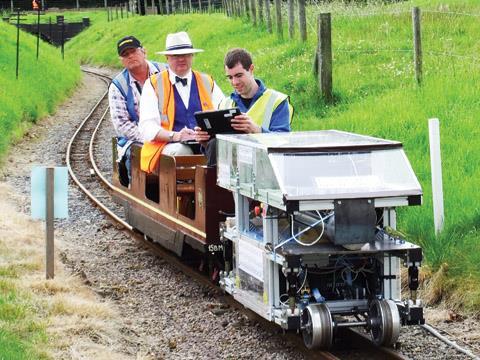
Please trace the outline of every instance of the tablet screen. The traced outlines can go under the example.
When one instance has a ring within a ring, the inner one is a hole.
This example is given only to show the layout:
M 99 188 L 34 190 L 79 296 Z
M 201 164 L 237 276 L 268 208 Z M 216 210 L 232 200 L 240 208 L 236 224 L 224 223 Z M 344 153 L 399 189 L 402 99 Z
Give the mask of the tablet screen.
M 231 119 L 236 116 L 242 114 L 238 108 L 231 108 L 229 109 L 206 111 L 195 112 L 194 114 L 197 124 L 202 130 L 208 132 L 209 136 L 214 136 L 217 134 L 227 134 L 242 133 L 232 128 L 231 123 Z

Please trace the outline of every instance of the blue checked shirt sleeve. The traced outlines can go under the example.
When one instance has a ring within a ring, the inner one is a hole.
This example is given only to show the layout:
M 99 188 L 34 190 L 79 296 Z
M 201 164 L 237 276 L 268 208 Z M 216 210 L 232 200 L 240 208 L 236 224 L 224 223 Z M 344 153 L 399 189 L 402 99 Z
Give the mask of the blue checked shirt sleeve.
M 137 124 L 131 121 L 126 105 L 126 100 L 115 85 L 111 84 L 109 88 L 109 102 L 111 119 L 117 136 L 122 136 L 128 139 L 133 141 L 142 142 L 141 137 L 139 133 Z M 135 106 L 138 113 L 138 105 L 135 101 Z

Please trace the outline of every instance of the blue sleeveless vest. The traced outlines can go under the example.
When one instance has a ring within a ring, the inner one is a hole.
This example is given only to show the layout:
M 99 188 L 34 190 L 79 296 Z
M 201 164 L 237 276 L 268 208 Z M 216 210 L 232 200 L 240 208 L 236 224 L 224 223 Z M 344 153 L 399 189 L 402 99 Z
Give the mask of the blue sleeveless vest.
M 137 124 L 139 120 L 138 115 L 135 110 L 134 96 L 132 88 L 129 86 L 130 82 L 129 70 L 125 69 L 117 75 L 112 81 L 112 82 L 118 89 L 122 95 L 126 100 L 126 105 L 129 116 L 131 121 Z M 117 137 L 117 144 L 122 148 L 129 140 L 125 137 Z M 166 68 L 166 65 L 155 62 L 151 62 L 159 72 Z
M 189 105 L 187 110 L 175 86 L 173 86 L 175 106 L 175 117 L 173 131 L 179 131 L 185 127 L 192 129 L 197 125 L 194 115 L 195 112 L 202 110 L 200 99 L 196 82 L 195 76 L 192 76 L 192 82 L 190 92 Z

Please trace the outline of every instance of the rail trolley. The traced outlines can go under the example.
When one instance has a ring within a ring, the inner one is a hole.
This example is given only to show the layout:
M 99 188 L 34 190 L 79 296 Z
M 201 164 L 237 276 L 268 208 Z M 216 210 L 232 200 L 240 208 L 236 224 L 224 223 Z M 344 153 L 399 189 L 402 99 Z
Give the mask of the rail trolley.
M 240 303 L 286 330 L 301 331 L 307 348 L 327 348 L 331 346 L 339 329 L 347 327 L 365 327 L 370 333 L 375 344 L 389 346 L 397 341 L 401 325 L 424 324 L 422 302 L 417 298 L 418 268 L 423 260 L 421 247 L 406 241 L 396 230 L 396 207 L 420 205 L 422 201 L 422 190 L 400 142 L 332 130 L 306 132 L 217 135 L 217 168 L 207 167 L 203 155 L 175 156 L 162 155 L 158 174 L 146 174 L 139 170 L 139 147 L 132 150 L 132 179 L 130 188 L 121 187 L 114 171 L 115 197 L 125 208 L 126 220 L 136 229 L 188 261 L 198 261 L 221 287 Z M 401 264 L 407 268 L 409 293 L 401 294 Z

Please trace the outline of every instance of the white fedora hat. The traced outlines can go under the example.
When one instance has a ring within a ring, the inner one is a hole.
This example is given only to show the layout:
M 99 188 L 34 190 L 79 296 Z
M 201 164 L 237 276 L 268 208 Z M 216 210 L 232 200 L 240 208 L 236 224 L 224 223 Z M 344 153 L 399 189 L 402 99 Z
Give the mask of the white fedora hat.
M 205 51 L 202 49 L 194 49 L 191 40 L 189 36 L 186 32 L 177 32 L 179 33 L 168 34 L 166 40 L 166 51 L 157 52 L 157 54 L 172 55 L 192 54 Z

